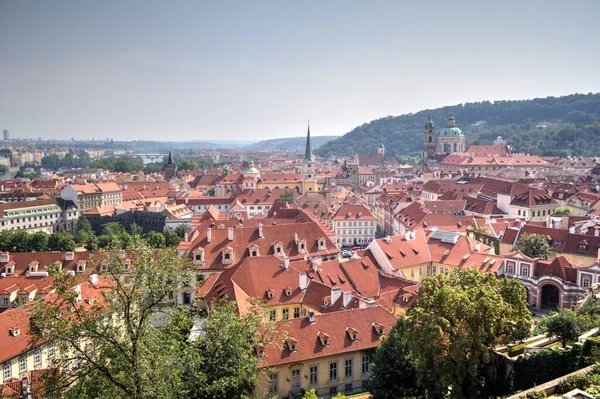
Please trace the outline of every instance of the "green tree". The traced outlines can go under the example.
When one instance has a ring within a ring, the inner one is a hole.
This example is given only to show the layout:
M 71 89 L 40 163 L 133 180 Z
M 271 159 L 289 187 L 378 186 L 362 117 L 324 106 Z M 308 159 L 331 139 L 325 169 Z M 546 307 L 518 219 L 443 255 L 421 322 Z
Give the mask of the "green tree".
M 32 322 L 40 339 L 52 338 L 57 351 L 52 365 L 61 369 L 59 373 L 48 377 L 43 385 L 45 393 L 39 397 L 49 398 L 150 399 L 182 397 L 180 379 L 183 365 L 181 352 L 174 350 L 182 347 L 173 343 L 169 331 L 152 327 L 151 316 L 157 312 L 180 312 L 175 308 L 169 310 L 162 305 L 176 286 L 180 286 L 189 279 L 188 267 L 173 250 L 156 251 L 145 248 L 129 254 L 131 269 L 117 252 L 104 252 L 98 255 L 106 268 L 96 286 L 103 291 L 101 299 L 86 307 L 79 301 L 73 287 L 77 282 L 76 278 L 56 270 L 51 270 L 55 280 L 57 301 L 37 301 L 32 314 Z M 129 275 L 125 285 L 122 276 L 126 270 Z
M 254 349 L 254 345 L 264 345 L 272 340 L 273 327 L 263 320 L 267 320 L 264 308 L 256 304 L 251 309 L 249 313 L 242 318 L 238 315 L 235 302 L 221 302 L 212 306 L 208 317 L 204 323 L 202 334 L 190 346 L 183 361 L 187 366 L 182 378 L 186 397 L 200 399 L 214 399 L 247 398 L 251 397 L 256 385 L 258 358 Z
M 576 312 L 571 310 L 560 310 L 560 311 L 552 315 L 547 319 L 546 324 L 547 332 L 552 336 L 558 337 L 561 341 L 564 349 L 567 343 L 576 340 L 582 332 L 580 325 L 581 325 Z
M 49 241 L 49 237 L 47 233 L 39 231 L 30 236 L 29 242 L 29 246 L 31 251 L 44 252 L 48 250 Z
M 571 214 L 571 210 L 570 208 L 566 208 L 560 207 L 554 209 L 553 216 L 568 216 Z
M 30 252 L 30 234 L 23 230 L 20 230 L 13 233 L 11 239 L 11 243 L 12 251 L 17 252 Z
M 164 169 L 164 163 L 162 162 L 157 162 L 155 163 L 150 163 L 145 166 L 146 173 L 150 174 L 153 173 L 159 173 L 163 171 Z
M 13 245 L 13 241 L 12 237 L 14 232 L 7 230 L 0 232 L 0 251 L 12 251 Z
M 89 240 L 93 238 L 93 231 L 91 225 L 89 221 L 86 217 L 82 216 L 77 220 L 76 232 L 74 236 L 75 240 L 78 244 L 83 244 L 89 242 Z
M 412 355 L 416 361 L 420 382 L 430 398 L 443 398 L 450 392 L 451 398 L 473 398 L 488 397 L 487 392 L 494 389 L 493 382 L 488 379 L 483 371 L 492 358 L 492 351 L 497 345 L 523 339 L 528 336 L 531 323 L 531 315 L 527 307 L 526 292 L 520 281 L 513 279 L 499 279 L 491 274 L 485 274 L 474 268 L 460 268 L 449 276 L 439 275 L 425 278 L 419 290 L 419 299 L 413 307 L 408 310 L 407 329 L 408 340 Z
M 311 389 L 304 394 L 303 399 L 323 399 L 317 395 L 315 390 L 313 389 Z M 347 397 L 341 393 L 339 393 L 335 396 L 331 398 L 336 399 L 344 399 Z
M 417 372 L 414 361 L 411 356 L 407 339 L 406 322 L 405 318 L 400 318 L 391 330 L 389 334 L 379 346 L 375 352 L 372 360 L 373 364 L 371 372 L 371 391 L 373 395 L 373 399 L 391 399 L 407 397 L 423 397 L 423 389 L 418 385 Z
M 139 235 L 141 236 L 143 232 L 143 229 L 135 223 L 132 223 L 129 228 L 129 233 L 132 235 Z
M 179 236 L 180 240 L 183 240 L 185 236 L 185 234 L 189 232 L 190 230 L 190 226 L 186 224 L 180 224 L 175 230 L 176 234 Z
M 4 175 L 8 170 L 8 167 L 5 165 L 0 165 L 0 175 Z
M 54 233 L 49 236 L 48 245 L 48 251 L 58 251 L 62 252 L 67 251 L 74 251 L 76 247 L 76 244 L 73 237 L 67 234 L 63 233 Z
M 288 202 L 292 202 L 295 201 L 296 197 L 296 195 L 295 191 L 288 189 L 287 189 L 280 195 L 279 200 Z
M 178 169 L 181 170 L 187 170 L 191 171 L 199 169 L 198 168 L 198 163 L 190 160 L 183 160 L 178 163 Z
M 120 235 L 127 232 L 126 231 L 125 229 L 120 223 L 116 222 L 111 222 L 104 224 L 102 230 L 102 234 L 109 235 Z
M 176 247 L 179 243 L 181 240 L 180 236 L 174 231 L 170 229 L 166 228 L 164 232 L 163 231 L 163 235 L 165 239 L 165 246 L 168 247 Z
M 532 258 L 547 259 L 550 254 L 550 247 L 547 239 L 544 235 L 538 234 L 531 234 L 523 233 L 519 238 L 515 247 L 526 255 Z
M 103 235 L 98 236 L 96 240 L 95 239 L 95 244 L 97 248 L 104 249 L 110 249 L 114 250 L 121 249 L 123 245 L 121 238 L 121 234 L 113 235 L 105 234 L 101 234 Z
M 146 237 L 146 241 L 150 247 L 155 248 L 165 248 L 166 244 L 164 235 L 158 232 L 153 231 L 149 233 L 148 233 Z

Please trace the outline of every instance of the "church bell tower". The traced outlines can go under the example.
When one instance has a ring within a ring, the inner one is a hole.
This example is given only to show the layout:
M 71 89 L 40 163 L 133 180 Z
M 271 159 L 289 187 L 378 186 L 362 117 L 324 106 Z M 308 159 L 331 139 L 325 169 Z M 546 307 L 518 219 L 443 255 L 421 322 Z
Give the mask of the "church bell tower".
M 431 113 L 430 113 L 424 129 L 424 141 L 422 151 L 423 164 L 426 165 L 431 161 L 435 154 L 436 147 L 435 138 L 435 125 L 433 121 Z

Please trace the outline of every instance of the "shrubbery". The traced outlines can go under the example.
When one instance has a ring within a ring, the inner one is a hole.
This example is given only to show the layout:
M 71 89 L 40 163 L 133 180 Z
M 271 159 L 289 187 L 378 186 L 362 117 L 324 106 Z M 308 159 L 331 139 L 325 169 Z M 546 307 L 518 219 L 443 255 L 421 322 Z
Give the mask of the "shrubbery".
M 572 347 L 565 349 L 558 349 L 541 351 L 527 356 L 520 357 L 515 363 L 515 379 L 514 386 L 515 390 L 524 390 L 570 373 L 580 368 L 580 359 L 582 352 L 582 345 L 577 344 Z
M 579 389 L 584 390 L 592 385 L 592 379 L 591 375 L 587 374 L 580 374 L 567 377 L 556 386 L 555 393 L 557 394 L 561 394 L 569 392 L 575 389 Z

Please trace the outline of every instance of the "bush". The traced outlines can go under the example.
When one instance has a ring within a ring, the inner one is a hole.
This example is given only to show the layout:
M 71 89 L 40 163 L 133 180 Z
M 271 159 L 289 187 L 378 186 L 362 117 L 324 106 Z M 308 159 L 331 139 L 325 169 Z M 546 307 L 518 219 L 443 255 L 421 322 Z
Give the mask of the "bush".
M 525 349 L 530 343 L 522 343 L 520 344 L 519 344 L 509 348 L 508 351 L 508 355 L 509 357 L 513 357 L 518 355 L 523 354 Z
M 545 399 L 547 396 L 545 392 L 541 391 L 539 392 L 532 392 L 528 393 L 525 395 L 519 396 L 518 399 Z
M 571 391 L 575 389 L 579 389 L 584 390 L 589 387 L 592 383 L 591 376 L 588 374 L 581 374 L 579 375 L 569 376 L 557 385 L 555 391 L 556 394 L 563 394 Z
M 582 346 L 577 344 L 570 348 L 541 351 L 533 354 L 521 357 L 515 362 L 515 377 L 514 390 L 524 390 L 570 373 L 579 369 L 579 361 L 582 350 Z
M 581 368 L 585 367 L 595 362 L 600 354 L 600 337 L 591 337 L 585 340 L 583 345 L 578 367 Z

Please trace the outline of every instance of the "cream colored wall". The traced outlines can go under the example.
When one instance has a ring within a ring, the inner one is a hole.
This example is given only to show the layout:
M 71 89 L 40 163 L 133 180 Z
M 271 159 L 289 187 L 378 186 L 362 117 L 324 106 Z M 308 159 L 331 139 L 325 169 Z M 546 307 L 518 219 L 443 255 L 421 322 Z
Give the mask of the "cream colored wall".
M 41 362 L 36 365 L 34 359 L 34 355 L 35 349 L 30 350 L 24 353 L 27 359 L 27 371 L 49 368 L 48 347 L 49 346 L 45 345 L 40 348 L 41 352 Z M 11 369 L 11 378 L 20 378 L 21 373 L 19 363 L 21 355 L 19 355 L 1 364 L 0 375 L 0 384 L 4 383 L 4 368 L 6 364 L 9 364 Z
M 291 391 L 291 380 L 292 370 L 300 369 L 300 386 L 307 391 L 314 389 L 319 397 L 328 397 L 330 387 L 337 387 L 338 392 L 344 393 L 345 384 L 352 384 L 356 393 L 361 390 L 362 381 L 370 379 L 369 374 L 362 374 L 362 356 L 368 356 L 363 352 L 349 352 L 343 354 L 321 358 L 311 359 L 304 362 L 285 364 L 268 369 L 263 369 L 259 371 L 257 388 L 255 398 L 281 398 L 288 397 Z M 278 391 L 274 393 L 268 393 L 268 375 L 274 373 L 278 373 Z M 309 371 L 312 366 L 318 366 L 318 380 L 316 385 L 309 385 Z M 330 362 L 338 362 L 338 378 L 334 381 L 329 380 Z M 353 364 L 351 377 L 345 377 L 345 360 L 352 359 Z

